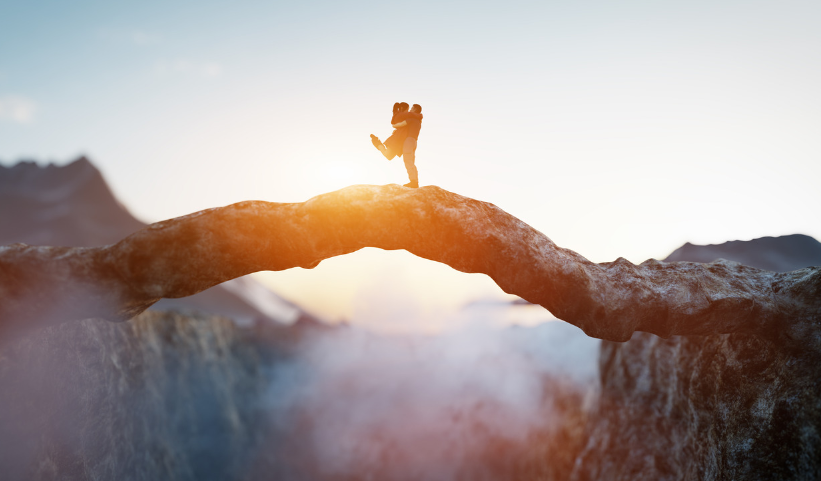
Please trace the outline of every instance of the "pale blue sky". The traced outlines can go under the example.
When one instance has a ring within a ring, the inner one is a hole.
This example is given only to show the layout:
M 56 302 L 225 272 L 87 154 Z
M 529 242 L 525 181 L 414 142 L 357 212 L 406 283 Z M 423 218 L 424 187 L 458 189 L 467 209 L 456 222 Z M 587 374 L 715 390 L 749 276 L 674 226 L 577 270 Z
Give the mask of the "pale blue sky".
M 243 200 L 298 201 L 354 183 L 406 183 L 403 165 L 384 161 L 369 143 L 369 134 L 388 135 L 391 103 L 402 100 L 423 105 L 426 116 L 417 154 L 421 182 L 494 203 L 537 228 L 558 243 L 599 262 L 623 256 L 635 262 L 663 256 L 686 241 L 709 243 L 801 232 L 821 238 L 817 212 L 821 201 L 821 2 L 787 1 L 365 2 L 0 2 L 0 160 L 7 164 L 22 158 L 63 163 L 85 153 L 101 168 L 121 200 L 147 222 Z M 499 293 L 486 278 L 458 274 L 399 253 L 366 252 L 322 264 L 315 272 L 292 271 L 264 276 L 276 289 L 300 301 L 329 304 L 324 314 L 350 315 L 371 294 L 374 278 L 387 277 L 423 304 Z

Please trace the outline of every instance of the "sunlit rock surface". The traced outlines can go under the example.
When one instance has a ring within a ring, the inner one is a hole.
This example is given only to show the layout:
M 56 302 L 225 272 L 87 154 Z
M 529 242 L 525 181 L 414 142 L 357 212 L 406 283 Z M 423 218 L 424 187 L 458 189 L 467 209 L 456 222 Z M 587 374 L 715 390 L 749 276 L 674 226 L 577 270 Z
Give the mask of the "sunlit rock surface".
M 321 260 L 368 247 L 406 250 L 418 256 L 447 264 L 460 271 L 486 273 L 504 290 L 548 309 L 556 316 L 579 327 L 590 336 L 624 342 L 636 331 L 650 332 L 661 336 L 742 332 L 781 338 L 786 343 L 805 343 L 807 331 L 821 307 L 821 268 L 809 268 L 780 274 L 722 260 L 710 264 L 645 262 L 637 266 L 623 259 L 596 265 L 573 251 L 556 246 L 548 237 L 493 205 L 463 197 L 434 186 L 417 189 L 389 186 L 354 186 L 316 197 L 304 203 L 285 204 L 251 201 L 203 211 L 151 225 L 110 246 L 91 248 L 62 248 L 15 245 L 0 248 L 0 295 L 13 301 L 0 304 L 0 333 L 90 317 L 127 320 L 163 298 L 185 297 L 231 279 L 257 271 L 316 266 Z

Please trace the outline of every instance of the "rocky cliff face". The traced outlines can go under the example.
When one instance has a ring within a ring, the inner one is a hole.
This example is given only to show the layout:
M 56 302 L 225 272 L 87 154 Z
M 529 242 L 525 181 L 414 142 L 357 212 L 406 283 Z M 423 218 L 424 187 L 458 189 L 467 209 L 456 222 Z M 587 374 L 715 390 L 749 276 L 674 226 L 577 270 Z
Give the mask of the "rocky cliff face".
M 815 480 L 821 477 L 821 358 L 816 350 L 787 349 L 766 339 L 751 335 L 677 336 L 667 340 L 644 333 L 638 333 L 627 343 L 603 342 L 600 361 L 601 389 L 585 434 L 587 445 L 576 462 L 574 480 Z
M 0 347 L 0 466 L 4 480 L 148 480 L 152 479 L 203 480 L 236 479 L 248 469 L 262 437 L 264 416 L 258 402 L 269 386 L 260 362 L 260 352 L 241 338 L 238 330 L 228 319 L 184 317 L 176 314 L 147 312 L 127 323 L 117 324 L 91 319 L 45 329 Z
M 636 333 L 630 341 L 622 343 L 604 341 L 601 348 L 600 367 L 601 382 L 599 398 L 592 408 L 586 431 L 587 445 L 577 460 L 572 479 L 579 480 L 813 480 L 821 478 L 821 356 L 814 339 L 821 335 L 821 312 L 816 311 L 807 326 L 805 342 L 786 345 L 775 336 L 735 334 L 699 336 L 674 336 L 667 340 L 644 333 Z M 805 235 L 727 242 L 718 246 L 696 246 L 688 244 L 673 253 L 668 259 L 711 261 L 724 258 L 781 271 L 821 264 L 821 251 L 816 240 Z

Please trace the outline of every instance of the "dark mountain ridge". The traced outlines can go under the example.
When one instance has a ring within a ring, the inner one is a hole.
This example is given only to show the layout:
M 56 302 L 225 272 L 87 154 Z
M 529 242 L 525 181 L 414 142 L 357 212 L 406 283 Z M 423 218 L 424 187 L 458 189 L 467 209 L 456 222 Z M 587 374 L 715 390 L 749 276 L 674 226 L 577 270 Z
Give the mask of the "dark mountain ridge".
M 21 162 L 9 167 L 0 164 L 0 246 L 20 242 L 32 245 L 97 246 L 111 244 L 147 225 L 137 219 L 117 200 L 105 181 L 100 171 L 85 157 L 80 158 L 64 166 L 49 164 L 43 167 L 31 161 Z
M 10 166 L 0 165 L 0 245 L 23 243 L 30 245 L 83 247 L 93 247 L 113 244 L 148 225 L 133 216 L 117 199 L 100 171 L 84 156 L 64 165 L 40 165 L 32 161 L 22 161 Z M 189 297 L 174 299 L 163 299 L 153 306 L 155 310 L 177 309 L 198 311 L 226 316 L 245 326 L 259 319 L 287 323 L 312 316 L 294 304 L 280 297 L 252 278 L 240 277 Z
M 747 241 L 736 240 L 714 245 L 695 245 L 688 242 L 670 254 L 663 262 L 670 262 L 687 261 L 692 262 L 709 263 L 721 258 L 750 266 L 777 272 L 788 272 L 807 267 L 821 265 L 821 242 L 809 236 L 800 234 L 758 238 Z

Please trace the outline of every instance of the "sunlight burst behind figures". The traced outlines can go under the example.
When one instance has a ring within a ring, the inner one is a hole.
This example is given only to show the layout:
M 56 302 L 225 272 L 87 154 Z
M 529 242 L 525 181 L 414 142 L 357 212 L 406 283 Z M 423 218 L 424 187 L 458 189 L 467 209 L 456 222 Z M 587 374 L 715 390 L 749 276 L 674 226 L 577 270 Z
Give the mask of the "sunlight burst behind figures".
M 817 216 L 821 200 L 821 0 L 496 2 L 422 0 L 409 2 L 81 0 L 0 4 L 0 480 L 314 481 L 818 481 L 821 465 L 821 227 Z
M 318 161 L 315 170 L 317 178 L 317 189 L 337 190 L 346 186 L 361 183 L 365 173 L 361 163 L 355 162 L 352 155 L 341 155 L 330 159 L 325 159 Z

